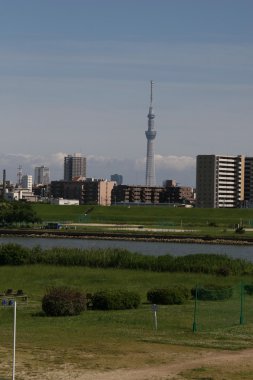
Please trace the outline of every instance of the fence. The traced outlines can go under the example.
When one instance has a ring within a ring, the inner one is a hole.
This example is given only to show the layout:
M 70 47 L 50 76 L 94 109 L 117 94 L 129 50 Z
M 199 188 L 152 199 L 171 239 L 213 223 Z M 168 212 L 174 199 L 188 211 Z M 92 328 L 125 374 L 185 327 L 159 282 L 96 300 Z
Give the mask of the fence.
M 193 292 L 195 300 L 193 318 L 193 331 L 207 331 L 228 328 L 236 325 L 240 325 L 253 322 L 253 297 L 251 294 L 251 290 L 253 291 L 253 285 L 246 285 L 241 283 L 230 287 L 206 286 L 197 285 Z

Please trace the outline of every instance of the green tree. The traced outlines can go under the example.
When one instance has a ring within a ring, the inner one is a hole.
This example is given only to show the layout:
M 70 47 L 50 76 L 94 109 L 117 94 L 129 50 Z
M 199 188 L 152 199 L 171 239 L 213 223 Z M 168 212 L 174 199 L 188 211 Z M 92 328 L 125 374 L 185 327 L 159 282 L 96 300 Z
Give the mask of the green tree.
M 32 223 L 32 224 L 40 222 L 40 218 L 38 217 L 36 213 L 33 209 L 30 203 L 22 201 L 4 202 L 6 201 L 0 203 L 0 217 L 2 221 L 2 224 L 9 224 L 9 225 L 21 223 L 26 223 L 28 224 Z
M 8 217 L 12 212 L 12 207 L 11 203 L 3 200 L 1 200 L 0 203 L 0 225 L 2 225 L 2 226 L 8 223 L 7 221 Z

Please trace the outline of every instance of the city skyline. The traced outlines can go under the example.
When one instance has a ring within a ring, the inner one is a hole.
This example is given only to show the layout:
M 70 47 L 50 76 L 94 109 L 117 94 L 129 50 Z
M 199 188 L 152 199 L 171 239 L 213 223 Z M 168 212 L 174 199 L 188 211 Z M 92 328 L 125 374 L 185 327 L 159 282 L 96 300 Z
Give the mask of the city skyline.
M 0 19 L 0 75 L 1 129 L 0 170 L 7 169 L 7 178 L 16 180 L 17 166 L 22 165 L 26 173 L 32 173 L 35 166 L 45 165 L 49 167 L 52 179 L 63 178 L 62 156 L 81 151 L 87 158 L 87 177 L 109 177 L 114 173 L 122 174 L 126 183 L 145 184 L 145 167 L 146 145 L 143 138 L 146 122 L 149 80 L 154 79 L 157 88 L 154 106 L 157 114 L 156 125 L 159 132 L 156 142 L 156 177 L 158 186 L 165 179 L 174 178 L 182 184 L 195 185 L 195 162 L 197 154 L 242 154 L 251 156 L 253 81 L 251 72 L 253 60 L 253 29 L 251 18 L 253 3 L 247 0 L 207 0 L 155 1 L 145 0 L 145 4 L 132 0 L 127 1 L 75 0 L 50 1 L 15 0 L 2 4 Z

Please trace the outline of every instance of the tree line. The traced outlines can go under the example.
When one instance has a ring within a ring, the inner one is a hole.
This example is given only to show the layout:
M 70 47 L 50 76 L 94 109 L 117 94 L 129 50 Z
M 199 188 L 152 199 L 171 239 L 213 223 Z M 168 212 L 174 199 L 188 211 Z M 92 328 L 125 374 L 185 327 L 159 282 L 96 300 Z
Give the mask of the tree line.
M 0 204 L 0 226 L 7 226 L 25 224 L 29 224 L 40 223 L 41 220 L 33 209 L 31 203 L 24 201 L 19 201 L 9 202 L 1 199 Z

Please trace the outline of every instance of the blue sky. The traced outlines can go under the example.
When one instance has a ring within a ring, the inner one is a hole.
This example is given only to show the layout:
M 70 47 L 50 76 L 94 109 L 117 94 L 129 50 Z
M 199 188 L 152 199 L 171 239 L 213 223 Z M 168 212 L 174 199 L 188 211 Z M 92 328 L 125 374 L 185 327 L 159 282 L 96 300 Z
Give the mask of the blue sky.
M 174 178 L 182 184 L 195 185 L 195 158 L 197 154 L 241 154 L 252 155 L 253 85 L 253 2 L 248 0 L 37 0 L 0 0 L 0 123 L 2 134 L 0 142 L 0 169 L 6 169 L 8 178 L 16 180 L 17 167 L 21 164 L 24 173 L 33 174 L 34 165 L 50 165 L 52 179 L 63 178 L 63 155 L 81 151 L 88 157 L 88 175 L 94 177 L 107 177 L 116 172 L 124 175 L 124 183 L 144 183 L 145 169 L 147 115 L 149 103 L 149 80 L 155 80 L 154 97 L 155 123 L 157 134 L 155 142 L 157 184 L 168 178 Z

